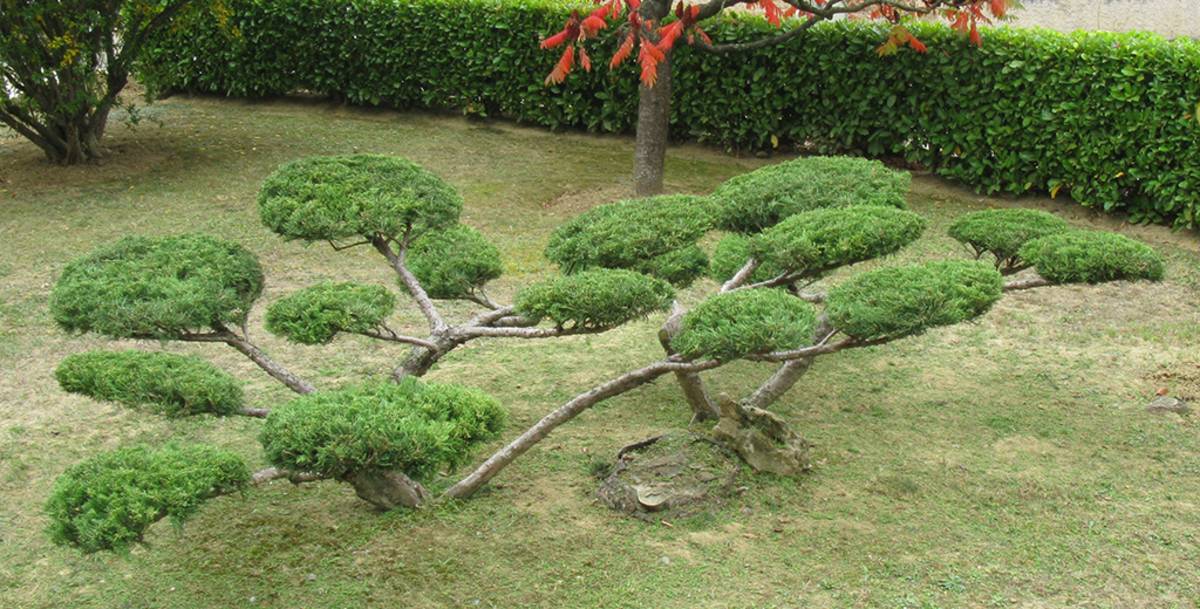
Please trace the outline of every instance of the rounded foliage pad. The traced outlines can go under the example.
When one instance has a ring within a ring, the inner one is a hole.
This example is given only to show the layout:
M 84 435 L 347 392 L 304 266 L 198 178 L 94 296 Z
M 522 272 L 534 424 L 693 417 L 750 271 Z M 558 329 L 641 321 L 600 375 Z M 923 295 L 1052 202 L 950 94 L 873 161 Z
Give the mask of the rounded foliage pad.
M 684 315 L 680 331 L 671 342 L 673 350 L 689 358 L 707 357 L 727 361 L 747 355 L 798 348 L 811 343 L 816 315 L 814 307 L 783 290 L 758 288 L 737 290 L 716 295 L 702 302 Z
M 411 227 L 416 233 L 452 226 L 457 222 L 462 206 L 462 199 L 452 187 L 434 174 L 405 159 L 380 155 L 358 154 L 352 155 L 307 157 L 285 164 L 266 179 L 259 193 L 258 202 L 261 221 L 273 231 L 288 238 L 312 241 L 370 237 L 377 235 L 393 238 L 401 236 Z
M 862 340 L 891 339 L 920 333 L 931 327 L 955 324 L 972 319 L 986 312 L 1002 296 L 1003 278 L 992 265 L 975 261 L 939 261 L 907 266 L 885 268 L 864 273 L 831 290 L 826 303 L 826 312 L 834 327 L 851 337 Z
M 1072 231 L 1030 241 L 1018 252 L 1021 258 L 1034 266 L 1041 276 L 1055 283 L 1096 283 L 1119 280 L 1161 280 L 1164 273 L 1164 261 L 1158 252 L 1144 243 L 1118 234 L 1098 231 Z
M 451 384 L 423 383 L 413 378 L 399 383 L 378 382 L 304 395 L 273 411 L 268 417 L 260 437 L 269 461 L 280 468 L 298 472 L 312 472 L 339 479 L 356 472 L 399 470 L 414 478 L 424 477 L 444 466 L 454 466 L 469 456 L 472 445 L 497 435 L 503 425 L 506 413 L 495 399 L 478 390 Z
M 437 299 L 455 299 L 474 295 L 486 283 L 499 277 L 503 271 L 498 249 L 488 241 L 479 231 L 464 225 L 457 225 L 448 229 L 431 232 L 418 238 L 408 251 L 406 261 L 409 268 L 418 279 L 430 297 Z
M 685 288 L 689 286 L 698 278 L 704 275 L 708 271 L 709 263 L 708 257 L 698 245 L 691 245 L 650 258 L 634 266 L 633 270 L 662 279 L 677 287 Z
M 326 281 L 289 295 L 272 304 L 267 310 L 266 326 L 270 332 L 301 344 L 322 344 L 330 342 L 339 332 L 362 333 L 378 329 L 395 308 L 396 300 L 394 295 L 382 286 L 346 282 L 338 283 Z
M 142 539 L 145 530 L 156 521 L 169 516 L 177 525 L 194 513 L 202 501 L 209 497 L 241 488 L 249 482 L 250 472 L 239 457 L 226 451 L 204 445 L 182 446 L 170 445 L 160 448 L 138 445 L 103 453 L 71 467 L 56 480 L 45 508 L 51 522 L 47 532 L 55 543 L 75 546 L 86 552 L 105 550 L 122 550 Z
M 754 233 L 769 227 L 794 214 L 820 208 L 860 205 L 876 205 L 902 208 L 906 207 L 905 196 L 910 187 L 911 177 L 908 173 L 889 169 L 877 161 L 844 157 L 806 157 L 768 166 L 730 179 L 717 188 L 709 197 L 716 208 L 716 220 L 719 227 L 733 232 Z
M 720 283 L 724 283 L 733 277 L 745 264 L 751 256 L 751 236 L 734 233 L 724 236 L 717 244 L 712 255 L 709 276 Z M 762 260 L 751 276 L 748 282 L 755 283 L 770 280 L 783 274 L 785 270 L 774 265 L 768 260 Z
M 535 320 L 549 319 L 559 327 L 597 329 L 613 327 L 668 307 L 674 295 L 673 289 L 665 281 L 633 271 L 618 269 L 593 269 L 570 275 L 560 276 L 527 286 L 518 292 L 515 299 L 516 313 Z
M 1015 208 L 986 210 L 968 213 L 958 218 L 948 229 L 949 236 L 973 249 L 977 256 L 990 252 L 999 262 L 1014 258 L 1025 243 L 1031 240 L 1068 231 L 1070 227 L 1066 221 L 1050 213 L 1037 210 Z
M 856 206 L 845 208 L 823 209 L 799 213 L 788 218 L 753 238 L 750 244 L 750 250 L 754 257 L 775 267 L 798 273 L 818 273 L 838 267 L 890 254 L 916 240 L 925 229 L 925 221 L 915 213 L 893 208 L 873 206 Z
M 263 274 L 256 257 L 238 244 L 203 235 L 189 234 L 169 237 L 125 237 L 67 265 L 52 292 L 50 305 L 52 316 L 59 326 L 70 332 L 93 332 L 115 338 L 176 338 L 190 331 L 205 330 L 224 324 L 240 325 L 263 288 Z
M 633 268 L 648 259 L 692 245 L 712 227 L 710 211 L 701 198 L 687 195 L 662 195 L 601 205 L 579 215 L 557 228 L 552 234 L 545 251 L 546 257 L 560 266 L 565 274 L 592 267 L 617 268 Z
M 197 357 L 135 350 L 119 351 L 93 351 L 69 356 L 61 362 L 54 374 L 63 391 L 85 395 L 97 400 L 110 401 L 133 407 L 144 407 L 169 416 L 188 416 L 206 412 L 221 415 L 236 413 L 244 405 L 241 385 L 235 378 L 208 362 Z

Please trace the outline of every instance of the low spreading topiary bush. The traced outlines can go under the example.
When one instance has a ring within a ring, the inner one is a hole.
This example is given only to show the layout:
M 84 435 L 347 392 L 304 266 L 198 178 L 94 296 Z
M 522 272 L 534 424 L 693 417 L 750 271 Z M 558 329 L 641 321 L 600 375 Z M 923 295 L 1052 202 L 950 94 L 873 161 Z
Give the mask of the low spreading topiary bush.
M 181 235 L 170 237 L 126 237 L 67 265 L 51 293 L 51 313 L 56 323 L 65 331 L 79 333 L 92 332 L 114 338 L 177 338 L 191 332 L 228 324 L 240 325 L 262 290 L 264 278 L 256 258 L 238 244 L 203 235 Z
M 362 334 L 377 330 L 395 309 L 396 297 L 383 286 L 349 283 L 336 283 L 327 281 L 298 291 L 275 302 L 267 309 L 266 326 L 268 330 L 293 342 L 312 345 L 329 343 L 338 333 L 351 333 Z
M 270 229 L 285 237 L 310 241 L 331 241 L 378 236 L 397 238 L 412 230 L 418 232 L 448 228 L 457 222 L 462 206 L 462 199 L 454 189 L 432 173 L 407 160 L 381 155 L 356 154 L 352 155 L 304 158 L 284 165 L 266 179 L 260 192 L 258 202 L 261 219 Z
M 632 271 L 617 269 L 594 269 L 558 277 L 525 287 L 516 295 L 514 309 L 520 314 L 533 320 L 550 319 L 557 327 L 586 328 L 598 328 L 613 327 L 667 308 L 675 293 L 665 281 Z
M 969 213 L 959 217 L 950 227 L 947 234 L 970 248 L 978 259 L 984 254 L 991 254 L 995 259 L 997 266 L 1003 270 L 1019 270 L 1022 266 L 1018 254 L 1023 245 L 1031 240 L 1068 231 L 1070 227 L 1066 221 L 1048 212 L 1026 209 L 995 209 Z
M 917 239 L 925 229 L 925 222 L 918 214 L 893 208 L 869 206 L 855 206 L 844 208 L 820 209 L 796 214 L 764 231 L 750 242 L 750 254 L 775 268 L 807 275 L 891 254 Z
M 120 351 L 93 351 L 69 356 L 61 362 L 54 374 L 62 390 L 104 401 L 110 401 L 133 407 L 142 407 L 169 416 L 186 416 L 204 413 L 227 415 L 236 413 L 243 405 L 243 392 L 240 383 L 230 375 L 199 357 L 133 350 Z
M 1030 241 L 1021 248 L 1019 256 L 1033 266 L 1042 277 L 1056 283 L 1096 283 L 1119 280 L 1161 280 L 1164 273 L 1164 262 L 1160 254 L 1145 244 L 1118 234 L 1095 231 L 1071 231 Z
M 993 267 L 979 262 L 955 261 L 935 261 L 921 264 L 881 269 L 864 273 L 830 291 L 826 311 L 834 328 L 856 339 L 864 341 L 894 339 L 919 333 L 933 327 L 956 324 L 975 318 L 989 310 L 1002 294 L 1003 278 Z
M 179 524 L 193 514 L 201 502 L 209 496 L 226 493 L 243 487 L 249 482 L 250 474 L 242 460 L 232 453 L 205 446 L 166 446 L 158 449 L 139 445 L 100 454 L 70 468 L 57 479 L 45 509 L 51 521 L 48 531 L 53 542 L 72 545 L 86 552 L 105 550 L 122 550 L 141 539 L 148 526 L 165 517 Z
M 431 232 L 415 242 L 408 254 L 407 263 L 430 297 L 437 299 L 458 299 L 479 297 L 484 285 L 501 276 L 502 268 L 499 251 L 479 231 L 464 225 L 458 225 L 444 230 Z
M 909 174 L 890 170 L 878 161 L 844 157 L 806 157 L 767 166 L 733 178 L 721 185 L 710 195 L 718 226 L 733 232 L 752 233 L 764 230 L 797 213 L 823 208 L 863 205 L 878 205 L 902 208 L 906 207 L 905 196 L 911 183 Z
M 457 224 L 460 201 L 448 186 L 407 161 L 362 155 L 296 161 L 269 177 L 259 199 L 264 223 L 286 239 L 330 240 L 335 249 L 367 245 L 381 256 L 423 318 L 427 333 L 412 335 L 386 324 L 397 300 L 389 286 L 325 282 L 284 297 L 267 309 L 267 328 L 293 341 L 319 345 L 346 331 L 408 348 L 385 379 L 324 391 L 270 358 L 251 338 L 245 315 L 263 287 L 255 258 L 237 245 L 202 236 L 128 238 L 69 263 L 52 294 L 52 311 L 60 326 L 72 332 L 228 344 L 301 397 L 274 408 L 241 406 L 241 391 L 226 375 L 194 358 L 137 352 L 84 354 L 66 359 L 57 373 L 64 389 L 172 414 L 207 412 L 266 417 L 260 440 L 272 466 L 248 474 L 240 459 L 213 448 L 130 448 L 94 457 L 62 475 L 47 506 L 53 539 L 89 550 L 125 548 L 161 517 L 184 519 L 206 498 L 285 477 L 296 483 L 332 478 L 349 484 L 360 498 L 382 509 L 420 506 L 434 499 L 424 483 L 463 464 L 480 444 L 500 433 L 506 414 L 497 401 L 472 388 L 416 381 L 456 348 L 478 338 L 543 339 L 610 330 L 632 320 L 668 310 L 655 338 L 663 357 L 600 383 L 559 405 L 440 493 L 445 498 L 466 499 L 559 426 L 600 402 L 672 374 L 696 421 L 720 419 L 712 438 L 757 470 L 787 475 L 805 471 L 807 443 L 768 409 L 810 370 L 815 357 L 886 342 L 981 316 L 1005 292 L 1061 283 L 1162 277 L 1163 260 L 1149 247 L 1119 235 L 1070 231 L 1033 238 L 1034 233 L 1060 224 L 1037 214 L 985 214 L 956 225 L 955 236 L 1002 255 L 1021 249 L 997 266 L 976 260 L 948 260 L 874 270 L 846 278 L 832 270 L 892 254 L 921 235 L 925 221 L 901 208 L 908 175 L 851 159 L 801 159 L 729 181 L 712 201 L 733 218 L 748 219 L 715 246 L 710 273 L 722 282 L 714 295 L 694 289 L 677 301 L 671 284 L 688 285 L 706 266 L 705 237 L 712 224 L 708 206 L 688 197 L 642 199 L 600 206 L 556 233 L 546 252 L 566 273 L 518 289 L 511 305 L 494 302 L 481 289 L 502 270 L 496 250 L 481 233 Z M 715 403 L 701 375 L 739 359 L 778 364 L 778 368 L 742 400 Z M 1005 282 L 1000 271 L 1016 272 L 1032 264 L 1040 274 Z M 464 301 L 444 311 L 440 299 Z M 839 282 L 825 294 L 817 282 Z
M 810 344 L 816 316 L 814 307 L 779 289 L 745 289 L 720 294 L 702 302 L 684 316 L 681 329 L 671 342 L 672 349 L 684 356 L 691 358 L 712 358 L 724 361 L 736 359 L 748 355 L 791 349 Z
M 496 400 L 480 391 L 456 385 L 427 383 L 408 379 L 400 383 L 375 382 L 299 397 L 268 416 L 260 438 L 268 460 L 278 467 L 297 472 L 310 472 L 334 478 L 365 470 L 398 470 L 416 479 L 426 478 L 443 466 L 454 466 L 470 455 L 469 449 L 479 442 L 492 438 L 502 429 L 506 414 Z

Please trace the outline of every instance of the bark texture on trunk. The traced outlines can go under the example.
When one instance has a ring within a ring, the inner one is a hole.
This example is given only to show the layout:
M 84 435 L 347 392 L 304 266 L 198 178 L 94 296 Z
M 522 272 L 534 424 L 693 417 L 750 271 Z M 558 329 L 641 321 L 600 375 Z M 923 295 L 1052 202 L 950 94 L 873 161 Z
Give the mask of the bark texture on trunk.
M 668 143 L 671 106 L 671 56 L 668 55 L 665 60 L 658 64 L 658 79 L 654 87 L 639 86 L 639 101 L 634 162 L 634 188 L 636 196 L 647 196 L 661 193 L 663 189 L 665 157 Z
M 354 472 L 345 476 L 345 480 L 352 485 L 360 498 L 385 511 L 401 507 L 417 507 L 429 500 L 430 496 L 423 486 L 400 471 L 379 470 L 371 471 Z
M 766 408 L 772 404 L 792 387 L 810 369 L 812 362 L 812 358 L 802 358 L 785 362 L 750 396 L 745 400 L 744 404 L 758 408 Z

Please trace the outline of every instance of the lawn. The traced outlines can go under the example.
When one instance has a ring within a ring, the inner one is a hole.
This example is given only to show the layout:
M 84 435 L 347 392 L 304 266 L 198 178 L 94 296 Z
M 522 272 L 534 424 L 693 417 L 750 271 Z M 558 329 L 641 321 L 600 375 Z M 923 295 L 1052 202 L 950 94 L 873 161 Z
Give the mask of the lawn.
M 1200 440 L 1194 418 L 1150 415 L 1143 408 L 1161 386 L 1200 403 L 1200 244 L 1194 234 L 1131 226 L 1063 201 L 990 199 L 924 176 L 915 179 L 910 206 L 931 221 L 925 237 L 899 255 L 867 266 L 965 254 L 944 232 L 951 219 L 968 210 L 1020 204 L 1054 211 L 1077 225 L 1118 230 L 1156 246 L 1169 260 L 1165 283 L 1058 287 L 1012 294 L 981 320 L 888 345 L 829 355 L 775 408 L 815 444 L 816 470 L 799 480 L 750 476 L 739 498 L 712 514 L 648 523 L 619 516 L 594 502 L 593 466 L 632 441 L 687 425 L 688 408 L 669 378 L 598 406 L 557 431 L 470 502 L 410 512 L 376 513 L 346 485 L 328 482 L 294 486 L 284 481 L 209 502 L 182 530 L 161 522 L 130 555 L 84 555 L 48 543 L 41 507 L 57 474 L 95 452 L 132 442 L 199 441 L 227 447 L 259 466 L 258 419 L 163 419 L 61 392 L 51 373 L 65 355 L 105 346 L 104 340 L 68 337 L 53 327 L 47 309 L 49 291 L 65 262 L 121 235 L 204 231 L 239 241 L 260 257 L 268 279 L 263 303 L 326 277 L 394 284 L 390 272 L 372 252 L 285 243 L 257 222 L 256 187 L 278 164 L 302 155 L 374 151 L 405 156 L 428 167 L 461 190 L 466 202 L 462 221 L 481 230 L 502 249 L 506 273 L 492 291 L 506 301 L 518 286 L 553 270 L 540 254 L 551 229 L 576 213 L 625 195 L 633 142 L 416 114 L 356 110 L 299 100 L 256 104 L 178 97 L 153 106 L 138 129 L 113 128 L 111 158 L 100 167 L 49 168 L 31 145 L 11 138 L 0 143 L 0 606 L 89 608 L 628 607 L 1197 607 L 1200 603 Z M 546 342 L 485 340 L 453 352 L 430 375 L 491 391 L 512 413 L 503 442 L 576 392 L 657 357 L 656 318 L 607 333 Z M 325 347 L 294 346 L 265 333 L 260 304 L 250 326 L 268 352 L 322 387 L 386 373 L 405 350 L 354 336 Z M 699 193 L 767 161 L 731 158 L 703 148 L 678 147 L 669 155 L 667 183 L 671 191 Z M 165 350 L 201 354 L 244 379 L 251 405 L 276 407 L 290 395 L 233 351 L 219 346 L 166 344 Z M 743 393 L 770 371 L 764 364 L 740 363 L 709 374 L 715 390 Z M 395 325 L 416 329 L 424 323 L 410 306 Z M 682 296 L 693 302 L 714 284 L 704 281 Z M 447 308 L 456 319 L 472 311 L 457 303 Z

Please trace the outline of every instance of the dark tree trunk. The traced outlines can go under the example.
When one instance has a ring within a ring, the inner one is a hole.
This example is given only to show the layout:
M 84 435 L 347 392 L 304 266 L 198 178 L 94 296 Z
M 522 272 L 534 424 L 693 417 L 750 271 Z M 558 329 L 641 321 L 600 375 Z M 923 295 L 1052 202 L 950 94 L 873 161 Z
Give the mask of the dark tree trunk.
M 660 194 L 663 190 L 664 166 L 669 134 L 669 125 L 671 109 L 671 58 L 669 54 L 664 61 L 658 64 L 658 78 L 654 87 L 639 86 L 639 104 L 636 131 L 636 142 L 634 164 L 634 188 L 636 196 L 646 196 Z

